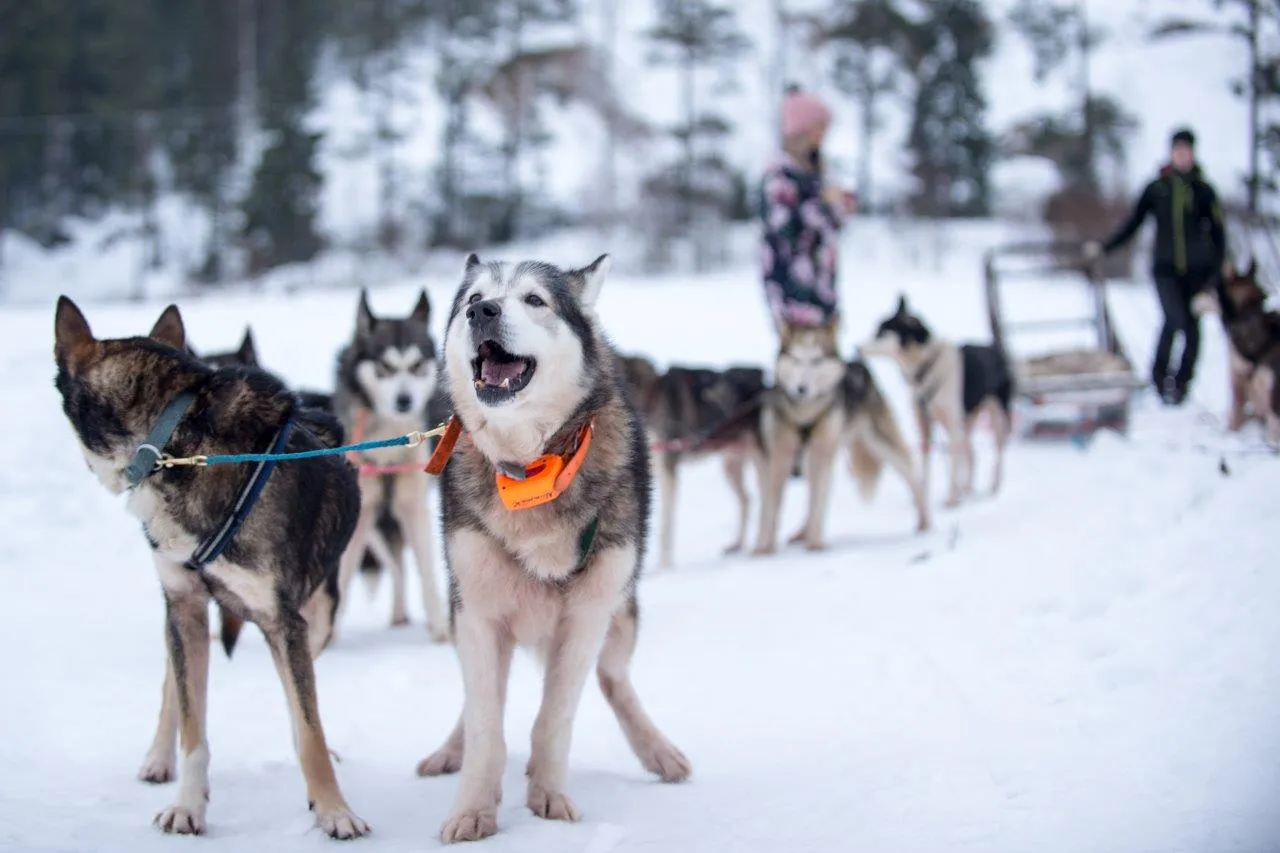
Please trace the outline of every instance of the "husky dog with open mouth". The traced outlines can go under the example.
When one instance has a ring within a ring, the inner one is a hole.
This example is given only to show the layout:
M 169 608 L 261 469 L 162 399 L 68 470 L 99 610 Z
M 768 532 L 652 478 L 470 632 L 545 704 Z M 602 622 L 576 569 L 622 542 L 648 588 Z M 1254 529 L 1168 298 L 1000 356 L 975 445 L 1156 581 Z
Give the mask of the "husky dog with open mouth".
M 209 789 L 206 713 L 210 640 L 208 609 L 209 598 L 262 629 L 287 695 L 296 747 L 317 824 L 332 838 L 354 838 L 368 833 L 368 826 L 351 811 L 338 786 L 319 717 L 313 659 L 328 643 L 338 602 L 338 564 L 356 523 L 359 498 L 354 471 L 338 457 L 202 467 L 156 467 L 160 458 L 225 454 L 301 452 L 337 446 L 340 427 L 331 415 L 302 406 L 278 380 L 262 371 L 241 367 L 213 368 L 187 353 L 184 327 L 176 306 L 166 309 L 147 338 L 97 339 L 76 304 L 61 296 L 55 318 L 56 386 L 89 468 L 111 493 L 128 493 L 127 509 L 142 522 L 166 605 L 167 658 L 160 726 L 141 773 L 146 781 L 165 782 L 173 776 L 175 730 L 183 755 L 176 800 L 154 820 L 165 833 L 203 834 Z
M 653 725 L 630 682 L 629 666 L 638 630 L 637 581 L 646 544 L 651 482 L 643 427 L 624 391 L 615 354 L 599 326 L 594 307 L 609 264 L 605 255 L 584 269 L 565 271 L 544 263 L 485 263 L 470 255 L 446 326 L 444 379 L 457 418 L 452 425 L 456 446 L 446 434 L 441 451 L 453 446 L 441 475 L 444 544 L 449 576 L 453 635 L 465 683 L 464 712 L 445 744 L 417 766 L 421 776 L 461 771 L 459 793 L 440 835 L 445 842 L 472 840 L 495 834 L 506 756 L 503 717 L 509 669 L 515 645 L 535 649 L 547 667 L 542 704 L 533 730 L 526 803 L 536 816 L 575 821 L 580 813 L 568 793 L 568 755 L 574 719 L 586 679 L 593 668 L 628 741 L 644 767 L 666 781 L 681 781 L 691 773 L 688 759 Z

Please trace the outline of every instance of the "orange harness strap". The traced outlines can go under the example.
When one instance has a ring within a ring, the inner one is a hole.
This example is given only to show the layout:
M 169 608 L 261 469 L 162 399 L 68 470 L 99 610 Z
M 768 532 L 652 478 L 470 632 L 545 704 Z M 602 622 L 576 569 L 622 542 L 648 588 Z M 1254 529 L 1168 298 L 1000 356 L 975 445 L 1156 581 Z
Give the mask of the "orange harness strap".
M 500 472 L 495 474 L 498 496 L 508 510 L 527 509 L 552 502 L 570 487 L 586 458 L 593 436 L 593 422 L 588 422 L 578 434 L 577 448 L 567 457 L 556 454 L 544 454 L 526 467 L 524 478 L 514 478 Z M 442 472 L 461 433 L 461 422 L 454 416 L 450 421 L 445 432 L 426 466 L 427 473 L 437 475 Z

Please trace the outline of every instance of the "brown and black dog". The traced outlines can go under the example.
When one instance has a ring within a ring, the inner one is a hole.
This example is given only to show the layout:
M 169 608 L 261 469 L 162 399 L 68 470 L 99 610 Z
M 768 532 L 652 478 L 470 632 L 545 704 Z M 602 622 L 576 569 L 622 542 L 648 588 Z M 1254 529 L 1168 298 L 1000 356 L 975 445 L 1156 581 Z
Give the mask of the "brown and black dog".
M 1258 282 L 1256 260 L 1243 271 L 1226 267 L 1218 284 L 1216 305 L 1228 339 L 1230 358 L 1231 407 L 1227 427 L 1233 431 L 1241 429 L 1250 415 L 1265 421 L 1268 444 L 1280 447 L 1280 365 L 1280 312 L 1266 310 L 1267 293 Z

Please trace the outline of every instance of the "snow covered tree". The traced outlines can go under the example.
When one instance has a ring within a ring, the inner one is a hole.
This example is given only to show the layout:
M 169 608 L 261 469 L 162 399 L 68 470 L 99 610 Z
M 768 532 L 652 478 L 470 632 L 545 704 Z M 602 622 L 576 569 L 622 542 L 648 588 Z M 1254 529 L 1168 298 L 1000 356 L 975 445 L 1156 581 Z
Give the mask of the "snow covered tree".
M 980 216 L 989 213 L 989 172 L 995 149 L 985 121 L 987 105 L 978 65 L 994 51 L 994 28 L 978 0 L 933 0 L 926 4 L 927 17 L 913 28 L 916 88 L 907 143 L 916 185 L 909 200 L 913 212 L 926 216 Z
M 1232 92 L 1248 101 L 1248 142 L 1249 165 L 1245 180 L 1248 212 L 1257 215 L 1262 191 L 1274 192 L 1277 188 L 1275 173 L 1280 167 L 1280 123 L 1263 118 L 1264 104 L 1280 101 L 1280 53 L 1274 47 L 1280 35 L 1280 4 L 1272 0 L 1208 0 L 1214 13 L 1213 18 L 1173 17 L 1162 21 L 1149 34 L 1153 40 L 1200 35 L 1223 35 L 1238 41 L 1245 49 L 1246 64 L 1245 73 L 1231 84 Z M 1270 160 L 1270 169 L 1264 174 L 1261 160 L 1265 153 Z

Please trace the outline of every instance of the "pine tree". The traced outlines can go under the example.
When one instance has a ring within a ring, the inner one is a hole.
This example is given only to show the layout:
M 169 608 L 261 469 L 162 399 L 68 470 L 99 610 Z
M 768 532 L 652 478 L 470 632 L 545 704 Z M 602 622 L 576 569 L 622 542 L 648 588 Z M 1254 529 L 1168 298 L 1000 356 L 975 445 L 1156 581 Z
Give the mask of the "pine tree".
M 838 2 L 833 3 L 831 21 L 821 28 L 819 41 L 836 49 L 832 77 L 838 89 L 854 98 L 859 110 L 861 137 L 857 187 L 861 206 L 867 210 L 872 204 L 871 166 L 875 139 L 882 126 L 880 107 L 884 99 L 899 92 L 904 78 L 919 61 L 916 56 L 915 26 L 896 0 L 862 0 L 856 3 Z
M 912 160 L 911 170 L 917 184 L 909 200 L 913 211 L 924 216 L 983 216 L 989 212 L 989 172 L 995 149 L 984 120 L 987 106 L 978 65 L 994 48 L 994 29 L 978 0 L 933 0 L 927 4 L 928 18 L 914 28 L 915 55 L 922 58 L 916 70 L 917 86 L 907 144 Z
M 267 0 L 265 13 L 260 21 L 261 53 L 268 60 L 262 64 L 262 127 L 271 139 L 254 173 L 252 186 L 243 206 L 243 234 L 250 243 L 253 269 L 261 269 L 286 263 L 310 260 L 323 245 L 316 230 L 318 198 L 323 179 L 314 162 L 321 135 L 306 128 L 305 119 L 313 104 L 313 71 L 324 29 L 324 4 L 318 0 Z
M 697 156 L 697 140 L 700 134 L 713 138 L 721 135 L 715 129 L 728 124 L 723 118 L 707 115 L 698 109 L 696 99 L 698 71 L 717 67 L 727 83 L 732 79 L 731 64 L 751 46 L 738 27 L 733 6 L 701 0 L 660 0 L 657 5 L 659 23 L 646 34 L 657 45 L 649 60 L 655 64 L 675 64 L 679 71 L 681 98 L 681 122 L 671 131 L 683 149 L 677 177 L 678 227 L 686 228 L 692 224 L 695 190 L 694 174 Z
M 1259 212 L 1261 192 L 1277 190 L 1274 175 L 1280 164 L 1280 123 L 1263 119 L 1264 105 L 1280 101 L 1280 53 L 1273 48 L 1280 33 L 1280 4 L 1272 0 L 1209 0 L 1214 13 L 1211 19 L 1178 17 L 1167 19 L 1156 26 L 1149 35 L 1154 40 L 1199 35 L 1222 35 L 1238 41 L 1245 50 L 1245 73 L 1230 86 L 1234 94 L 1248 101 L 1248 143 L 1249 165 L 1245 180 L 1248 211 L 1255 215 Z M 1264 174 L 1262 163 L 1264 153 L 1271 159 L 1270 174 Z

